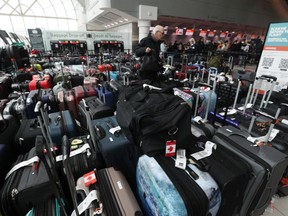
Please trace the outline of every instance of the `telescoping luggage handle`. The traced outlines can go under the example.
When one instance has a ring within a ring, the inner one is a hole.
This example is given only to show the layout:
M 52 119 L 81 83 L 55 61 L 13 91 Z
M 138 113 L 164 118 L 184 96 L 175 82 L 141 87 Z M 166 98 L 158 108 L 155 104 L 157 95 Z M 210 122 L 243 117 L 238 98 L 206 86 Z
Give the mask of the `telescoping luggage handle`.
M 214 77 L 214 81 L 213 86 L 214 88 L 214 84 L 216 87 L 216 81 L 218 73 L 218 69 L 215 67 L 210 67 L 208 70 L 208 77 L 207 84 L 210 85 L 211 77 Z
M 198 112 L 198 108 L 200 96 L 200 87 L 205 87 L 210 88 L 208 98 L 208 103 L 206 108 L 205 117 L 203 121 L 206 122 L 207 122 L 209 112 L 210 108 L 212 92 L 215 91 L 214 86 L 210 85 L 209 85 L 206 83 L 198 83 L 198 89 L 196 99 L 194 114 L 194 117 L 196 117 Z
M 77 197 L 76 186 L 73 174 L 72 173 L 70 162 L 70 150 L 71 148 L 68 137 L 65 134 L 62 138 L 62 147 L 63 159 L 62 163 L 63 163 L 64 172 L 66 176 L 68 183 L 69 188 L 72 200 L 73 206 L 76 216 L 78 216 L 80 215 L 78 210 Z
M 86 119 L 87 124 L 90 136 L 91 136 L 92 144 L 93 142 L 93 147 L 95 152 L 99 152 L 98 139 L 96 138 L 96 134 L 94 132 L 92 124 L 91 117 L 89 111 L 89 107 L 86 103 L 85 99 L 83 98 L 82 100 L 84 107 Z

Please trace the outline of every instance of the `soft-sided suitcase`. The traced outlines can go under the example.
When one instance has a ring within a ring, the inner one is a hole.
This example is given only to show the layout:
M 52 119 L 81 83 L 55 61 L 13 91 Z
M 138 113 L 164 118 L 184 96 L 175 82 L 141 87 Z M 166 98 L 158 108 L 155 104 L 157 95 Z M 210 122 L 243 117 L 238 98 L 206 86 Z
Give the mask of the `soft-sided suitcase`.
M 53 197 L 33 207 L 25 216 L 63 216 L 65 215 L 61 210 L 60 206 L 57 200 Z
M 108 168 L 102 169 L 97 172 L 97 176 L 100 194 L 101 194 L 103 205 L 105 209 L 107 215 L 119 216 L 130 215 L 144 216 L 143 215 L 136 199 L 126 179 L 122 173 L 118 171 L 113 167 Z
M 250 215 L 261 215 L 270 203 L 272 196 L 276 193 L 279 182 L 288 164 L 288 156 L 265 143 L 259 144 L 248 141 L 249 134 L 231 126 L 225 126 L 218 129 L 213 137 L 213 141 L 218 145 L 222 145 L 234 152 L 249 163 L 252 169 L 251 177 L 245 192 L 245 196 L 243 200 L 242 207 L 240 208 L 239 215 L 243 216 Z
M 7 97 L 11 91 L 12 80 L 10 76 L 9 75 L 4 73 L 5 72 L 0 72 L 0 99 L 4 99 L 7 98 Z
M 52 195 L 54 190 L 52 181 L 49 178 L 45 168 L 44 163 L 39 163 L 39 159 L 36 155 L 36 151 L 34 147 L 27 154 L 23 155 L 19 155 L 14 165 L 14 172 L 12 172 L 12 167 L 6 176 L 5 182 L 1 192 L 1 210 L 4 215 L 17 215 L 21 216 L 26 214 L 33 206 L 46 200 Z M 17 164 L 21 168 L 16 169 Z M 18 164 L 22 164 L 22 168 L 20 165 Z
M 113 116 L 114 114 L 114 110 L 108 106 L 104 104 L 103 103 L 98 97 L 94 96 L 95 97 L 91 97 L 85 98 L 85 102 L 86 104 L 89 108 L 89 112 L 91 119 L 92 120 L 93 120 L 110 116 Z M 87 123 L 85 115 L 85 109 L 83 101 L 80 101 L 78 105 L 78 110 L 79 120 L 81 124 L 82 127 L 87 128 Z
M 173 215 L 182 216 L 193 215 L 202 216 L 210 215 L 215 216 L 220 206 L 221 200 L 221 194 L 217 184 L 208 172 L 202 172 L 195 166 L 188 163 L 185 169 L 175 168 L 175 161 L 169 157 L 167 158 L 163 156 L 150 157 L 143 155 L 138 161 L 136 178 L 137 180 L 137 191 L 146 215 Z
M 0 165 L 1 163 L 0 170 L 0 187 L 1 187 L 4 180 L 4 178 L 6 174 L 9 170 L 9 169 L 12 164 L 16 159 L 16 155 L 15 154 L 9 145 L 4 144 L 0 144 Z
M 33 119 L 23 119 L 22 121 L 19 129 L 15 136 L 14 141 L 14 148 L 15 152 L 22 154 L 26 153 L 27 152 L 35 146 L 35 140 L 37 135 L 41 135 L 43 133 L 42 132 L 39 125 L 37 117 Z
M 199 137 L 195 138 L 195 142 L 191 142 L 191 145 L 187 149 L 188 160 L 192 161 L 199 169 L 203 171 L 207 171 L 214 179 L 217 183 L 220 189 L 221 193 L 221 204 L 219 209 L 217 215 L 222 216 L 227 216 L 236 215 L 242 205 L 246 189 L 251 176 L 252 171 L 250 165 L 238 155 L 224 146 L 213 143 L 204 136 Z M 205 157 L 196 159 L 192 154 L 201 155 L 204 149 L 209 151 L 208 148 L 212 143 L 215 147 L 212 151 L 210 156 Z

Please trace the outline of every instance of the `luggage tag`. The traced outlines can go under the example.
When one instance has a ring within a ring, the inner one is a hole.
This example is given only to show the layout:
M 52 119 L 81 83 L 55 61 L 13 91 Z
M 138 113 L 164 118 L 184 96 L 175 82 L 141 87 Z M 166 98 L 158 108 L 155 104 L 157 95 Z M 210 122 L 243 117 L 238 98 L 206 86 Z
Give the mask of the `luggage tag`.
M 184 149 L 181 149 L 177 150 L 176 154 L 175 167 L 185 170 L 186 168 L 187 161 L 186 154 L 186 150 Z
M 284 119 L 282 119 L 281 122 L 282 123 L 286 125 L 288 125 L 288 120 Z
M 216 144 L 210 141 L 207 141 L 205 144 L 205 149 L 201 151 L 191 154 L 191 156 L 197 160 L 199 160 L 207 157 L 211 155 L 214 148 L 216 151 L 217 146 Z
M 169 140 L 171 141 L 166 141 L 165 157 L 171 157 L 175 156 L 176 150 L 176 140 Z
M 248 108 L 252 108 L 253 104 L 252 103 L 248 103 L 246 107 L 246 110 Z M 236 108 L 241 111 L 245 110 L 244 109 L 244 106 Z
M 264 136 L 258 137 L 253 137 L 251 136 L 247 137 L 247 140 L 254 144 L 254 145 L 251 146 L 261 146 L 263 143 L 264 142 L 267 140 L 267 135 Z M 275 138 L 280 131 L 280 130 L 273 128 L 271 132 L 270 136 L 268 140 L 270 142 Z

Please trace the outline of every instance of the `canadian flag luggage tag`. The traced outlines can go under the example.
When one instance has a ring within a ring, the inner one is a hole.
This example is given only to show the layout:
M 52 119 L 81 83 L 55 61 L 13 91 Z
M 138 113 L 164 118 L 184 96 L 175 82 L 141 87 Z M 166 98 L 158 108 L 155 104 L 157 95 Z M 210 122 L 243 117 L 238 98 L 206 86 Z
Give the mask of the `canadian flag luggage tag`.
M 176 152 L 176 140 L 169 140 L 171 141 L 166 141 L 166 144 L 165 157 L 171 157 L 175 156 Z
M 85 186 L 88 187 L 93 184 L 97 182 L 96 176 L 94 171 L 92 171 L 83 175 L 84 179 Z

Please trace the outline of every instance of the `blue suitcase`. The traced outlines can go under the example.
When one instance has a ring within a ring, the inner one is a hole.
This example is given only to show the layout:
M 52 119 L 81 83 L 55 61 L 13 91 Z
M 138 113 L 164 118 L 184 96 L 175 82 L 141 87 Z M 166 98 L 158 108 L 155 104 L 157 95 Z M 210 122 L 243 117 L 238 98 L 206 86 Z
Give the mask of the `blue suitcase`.
M 102 100 L 104 104 L 114 109 L 116 105 L 117 100 L 116 102 L 114 95 L 110 90 L 109 92 L 108 87 L 107 89 L 106 85 L 102 86 L 98 86 L 98 88 L 96 89 L 98 97 Z
M 43 102 L 43 103 L 47 103 L 48 107 L 48 113 L 50 113 L 57 112 L 59 109 L 52 89 L 41 89 L 37 90 L 32 90 L 29 94 L 26 100 L 26 114 L 28 119 L 35 118 L 36 118 L 36 113 L 35 115 L 34 109 L 36 104 L 39 100 Z
M 221 194 L 217 184 L 208 172 L 202 172 L 195 166 L 191 164 L 187 165 L 186 170 L 179 169 L 174 167 L 174 160 L 171 158 L 165 158 L 164 156 L 150 157 L 143 155 L 138 162 L 136 173 L 136 177 L 137 191 L 145 213 L 150 216 L 159 215 L 172 215 L 183 216 L 192 215 L 203 216 L 210 215 L 214 216 L 217 214 L 221 201 Z
M 57 146 L 61 146 L 62 142 L 62 138 L 65 132 L 69 139 L 70 138 L 77 136 L 78 136 L 78 133 L 75 120 L 72 116 L 70 111 L 68 109 L 64 111 L 54 113 L 50 113 L 48 116 L 50 124 L 48 125 L 49 130 L 52 140 Z M 63 117 L 62 119 L 60 118 Z

